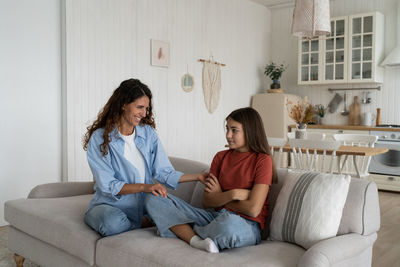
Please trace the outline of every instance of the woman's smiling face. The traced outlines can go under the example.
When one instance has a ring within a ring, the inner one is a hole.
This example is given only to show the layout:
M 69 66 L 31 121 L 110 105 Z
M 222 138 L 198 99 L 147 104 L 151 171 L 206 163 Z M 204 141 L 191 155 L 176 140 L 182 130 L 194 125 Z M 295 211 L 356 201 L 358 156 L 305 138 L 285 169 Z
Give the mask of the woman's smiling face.
M 126 125 L 130 127 L 133 127 L 138 126 L 142 118 L 146 117 L 148 107 L 150 102 L 148 97 L 147 96 L 143 96 L 128 104 L 125 104 L 123 108 L 123 113 L 121 116 L 121 123 Z

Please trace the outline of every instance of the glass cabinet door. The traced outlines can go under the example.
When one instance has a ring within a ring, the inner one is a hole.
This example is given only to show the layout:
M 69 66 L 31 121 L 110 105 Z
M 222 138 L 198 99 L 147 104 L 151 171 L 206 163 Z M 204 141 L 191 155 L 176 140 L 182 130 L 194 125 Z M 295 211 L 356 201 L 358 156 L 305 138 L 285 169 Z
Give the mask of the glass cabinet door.
M 330 36 L 327 36 L 325 40 L 325 46 L 324 75 L 324 81 L 331 82 L 338 81 L 338 82 L 346 80 L 347 52 L 346 46 L 347 40 L 347 20 L 346 16 L 341 18 L 336 18 L 331 20 L 331 32 Z
M 319 38 L 314 38 L 310 40 L 304 38 L 300 40 L 300 52 L 301 50 L 300 59 L 300 74 L 299 72 L 300 78 L 300 83 L 304 83 L 315 82 L 320 80 L 319 68 L 320 60 L 321 62 L 320 55 L 320 42 L 321 42 Z
M 374 24 L 373 25 L 374 15 L 367 15 L 365 16 L 355 16 L 351 17 L 350 28 L 350 48 L 349 46 L 351 63 L 349 64 L 350 70 L 349 74 L 352 81 L 359 81 L 372 79 L 373 53 L 373 46 Z

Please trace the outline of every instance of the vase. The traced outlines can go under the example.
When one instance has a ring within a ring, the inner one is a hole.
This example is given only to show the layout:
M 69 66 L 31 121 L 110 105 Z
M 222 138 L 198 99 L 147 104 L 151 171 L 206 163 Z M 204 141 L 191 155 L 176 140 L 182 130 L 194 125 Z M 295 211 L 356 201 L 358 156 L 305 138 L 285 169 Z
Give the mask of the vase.
M 300 123 L 296 125 L 295 136 L 296 139 L 307 139 L 307 135 L 306 126 L 308 126 L 304 123 Z
M 270 89 L 279 89 L 280 87 L 280 81 L 278 80 L 273 80 L 273 83 L 270 85 Z

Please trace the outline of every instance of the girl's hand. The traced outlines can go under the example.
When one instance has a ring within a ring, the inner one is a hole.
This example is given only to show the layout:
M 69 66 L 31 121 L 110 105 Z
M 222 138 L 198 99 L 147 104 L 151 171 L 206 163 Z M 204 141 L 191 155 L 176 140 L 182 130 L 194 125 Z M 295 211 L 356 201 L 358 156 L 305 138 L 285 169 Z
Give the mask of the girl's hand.
M 247 200 L 249 197 L 251 191 L 246 189 L 232 189 L 233 199 L 235 200 L 239 200 L 239 201 L 243 200 Z
M 208 193 L 215 193 L 222 192 L 222 190 L 218 180 L 214 175 L 210 173 L 209 177 L 206 179 L 205 186 L 205 191 Z
M 166 198 L 167 196 L 167 192 L 166 188 L 163 185 L 159 184 L 145 184 L 145 188 L 144 192 L 149 193 L 151 193 L 156 196 L 160 196 Z

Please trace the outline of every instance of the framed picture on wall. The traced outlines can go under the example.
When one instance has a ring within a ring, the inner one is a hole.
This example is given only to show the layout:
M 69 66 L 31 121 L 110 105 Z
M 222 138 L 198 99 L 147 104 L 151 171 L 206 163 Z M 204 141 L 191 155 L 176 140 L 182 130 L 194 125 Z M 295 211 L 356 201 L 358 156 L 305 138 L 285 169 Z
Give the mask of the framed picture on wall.
M 170 51 L 169 42 L 165 41 L 155 40 L 151 39 L 151 65 L 156 66 L 167 67 L 169 66 L 170 56 Z

